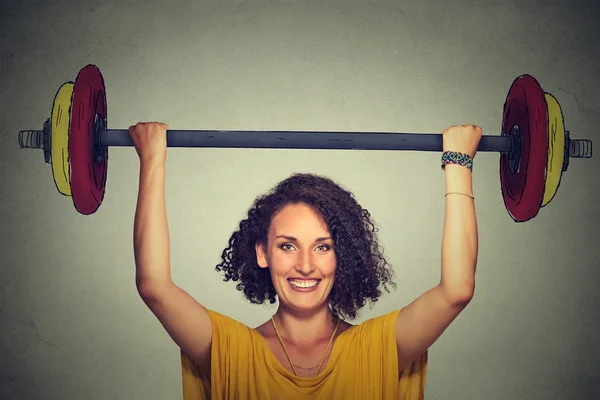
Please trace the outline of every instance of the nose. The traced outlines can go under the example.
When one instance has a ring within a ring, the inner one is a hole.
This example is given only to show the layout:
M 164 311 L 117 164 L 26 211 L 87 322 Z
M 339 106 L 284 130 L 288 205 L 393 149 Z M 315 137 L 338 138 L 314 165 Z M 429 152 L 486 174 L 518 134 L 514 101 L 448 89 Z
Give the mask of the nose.
M 303 275 L 308 276 L 316 269 L 315 264 L 310 252 L 311 251 L 304 251 L 300 252 L 297 260 L 296 269 L 299 273 Z

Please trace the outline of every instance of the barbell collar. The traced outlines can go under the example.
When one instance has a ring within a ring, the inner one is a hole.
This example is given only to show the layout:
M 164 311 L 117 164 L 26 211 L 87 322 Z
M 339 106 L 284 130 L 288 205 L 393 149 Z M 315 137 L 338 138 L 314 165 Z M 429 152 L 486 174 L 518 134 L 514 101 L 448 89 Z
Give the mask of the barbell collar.
M 592 158 L 592 141 L 587 139 L 569 139 L 569 149 L 568 153 L 570 158 Z
M 44 131 L 36 130 L 26 130 L 24 131 L 19 131 L 18 141 L 21 148 L 35 148 L 42 149 L 44 146 Z

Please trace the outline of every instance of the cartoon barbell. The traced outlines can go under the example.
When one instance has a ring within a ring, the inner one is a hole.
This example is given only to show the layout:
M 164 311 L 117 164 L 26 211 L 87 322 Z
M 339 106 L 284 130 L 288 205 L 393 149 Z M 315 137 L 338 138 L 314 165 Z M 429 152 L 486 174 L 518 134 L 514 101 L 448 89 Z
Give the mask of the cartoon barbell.
M 565 128 L 562 110 L 556 98 L 543 90 L 535 78 L 527 74 L 516 77 L 510 88 L 504 105 L 501 136 L 482 135 L 477 152 L 499 152 L 501 189 L 506 208 L 515 222 L 525 222 L 536 216 L 541 208 L 553 199 L 558 189 L 563 172 L 567 170 L 570 158 L 592 158 L 592 144 L 590 140 L 573 140 Z M 127 129 L 107 129 L 107 104 L 104 80 L 96 65 L 88 65 L 78 72 L 77 80 L 67 82 L 60 87 L 55 96 L 50 118 L 45 122 L 42 130 L 19 131 L 20 148 L 43 148 L 45 161 L 51 164 L 56 187 L 63 195 L 71 197 L 77 212 L 86 215 L 94 213 L 99 207 L 104 197 L 107 174 L 108 146 L 133 146 Z M 167 147 L 324 149 L 385 150 L 442 151 L 442 134 L 430 134 L 365 132 L 263 131 L 168 130 L 167 135 Z

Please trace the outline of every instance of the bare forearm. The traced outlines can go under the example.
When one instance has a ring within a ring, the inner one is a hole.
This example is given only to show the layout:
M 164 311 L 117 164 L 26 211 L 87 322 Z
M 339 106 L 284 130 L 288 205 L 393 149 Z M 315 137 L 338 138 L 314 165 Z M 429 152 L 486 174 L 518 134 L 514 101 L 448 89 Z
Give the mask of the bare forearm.
M 442 242 L 441 257 L 442 261 L 441 284 L 447 294 L 454 299 L 469 299 L 473 292 L 475 284 L 475 273 L 478 251 L 478 237 L 477 224 L 474 204 L 474 200 L 469 197 L 458 194 L 448 194 L 445 201 L 445 215 Z M 446 183 L 446 193 L 458 192 L 472 194 L 472 174 L 467 168 L 457 165 L 447 165 L 445 169 Z
M 166 212 L 165 187 L 166 168 L 164 164 L 158 163 L 142 163 L 140 169 L 140 179 L 134 226 L 134 245 L 136 268 L 136 282 L 139 289 L 144 290 L 172 282 L 170 268 L 170 247 L 168 227 Z

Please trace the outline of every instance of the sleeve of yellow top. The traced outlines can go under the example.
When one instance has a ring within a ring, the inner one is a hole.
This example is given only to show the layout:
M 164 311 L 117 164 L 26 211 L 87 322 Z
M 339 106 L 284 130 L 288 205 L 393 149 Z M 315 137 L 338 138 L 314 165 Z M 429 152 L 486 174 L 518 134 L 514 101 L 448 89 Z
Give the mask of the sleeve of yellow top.
M 441 275 L 441 286 L 450 299 L 461 301 L 467 301 L 472 297 L 475 284 L 475 273 L 478 251 L 478 237 L 476 216 L 473 198 L 460 194 L 448 194 L 457 193 L 473 194 L 472 175 L 471 171 L 465 167 L 449 163 L 445 168 L 446 188 L 445 207 L 445 213 L 442 242 L 441 257 L 442 270 Z

